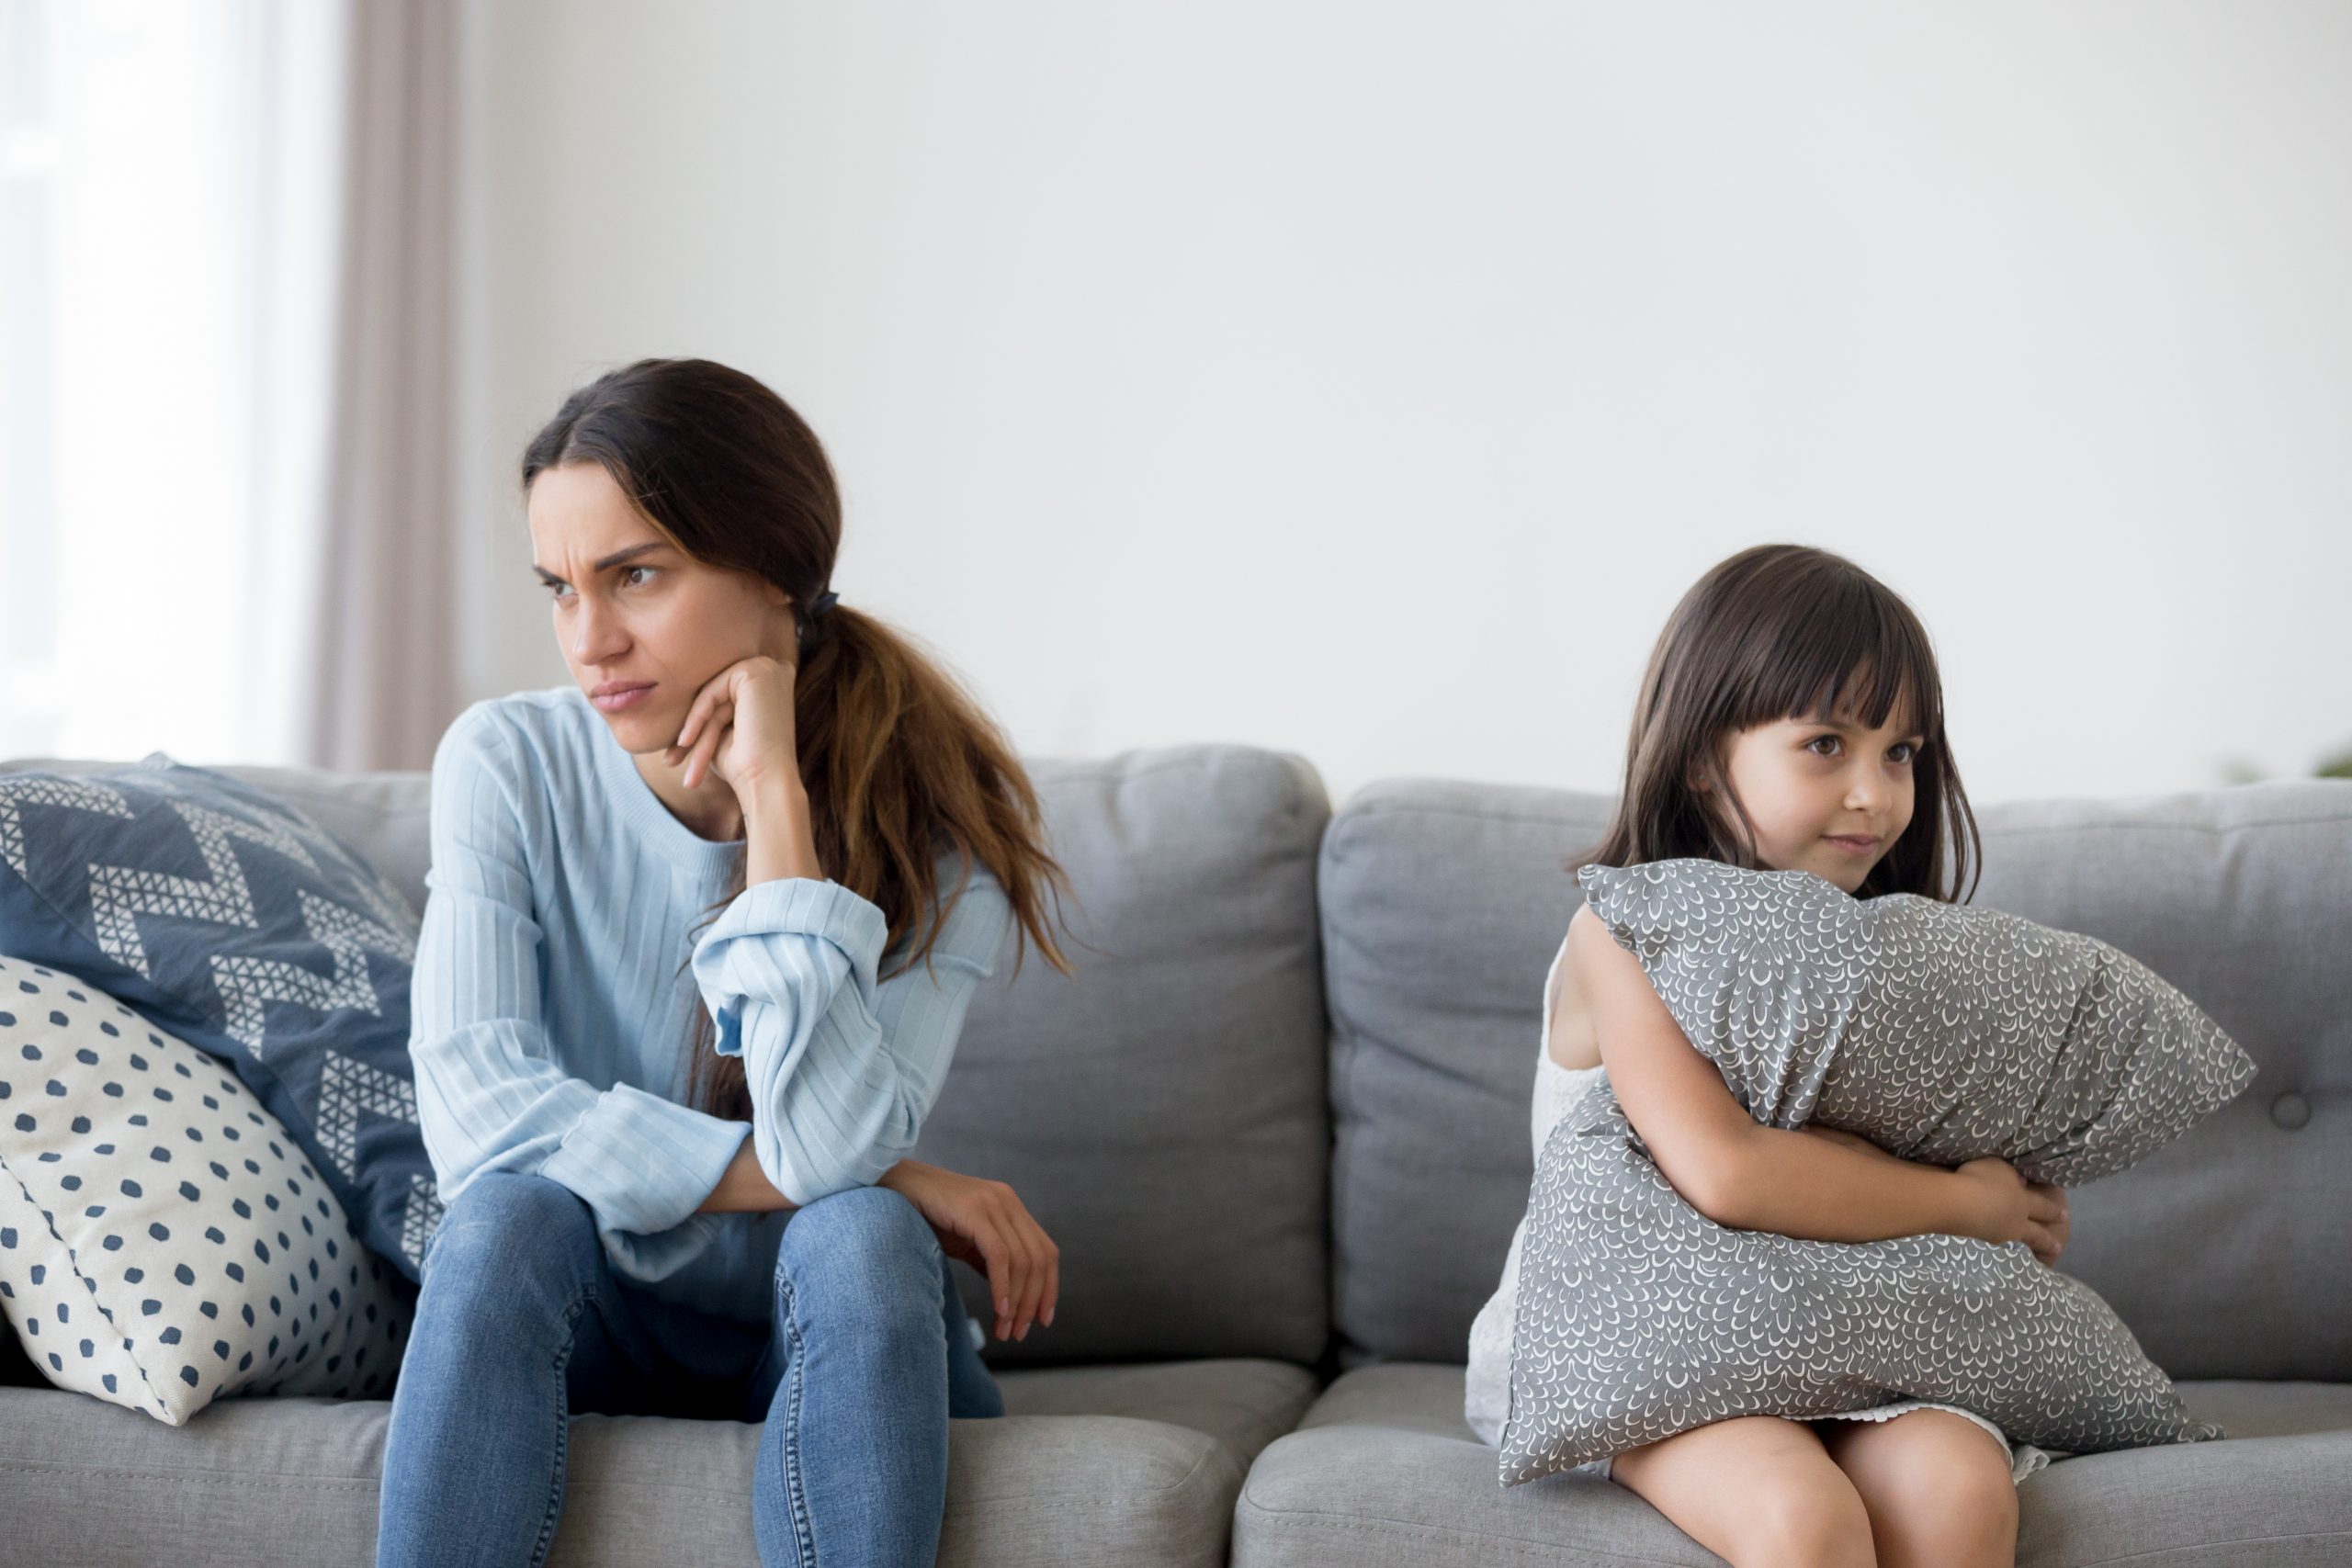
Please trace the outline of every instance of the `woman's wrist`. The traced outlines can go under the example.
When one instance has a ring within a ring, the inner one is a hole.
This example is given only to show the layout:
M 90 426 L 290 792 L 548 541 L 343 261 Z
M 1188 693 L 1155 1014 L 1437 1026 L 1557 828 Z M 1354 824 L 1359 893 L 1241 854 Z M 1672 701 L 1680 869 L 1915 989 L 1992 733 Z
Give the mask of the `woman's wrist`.
M 814 844 L 813 825 L 807 792 L 795 773 L 791 777 L 753 780 L 737 793 L 743 811 L 747 854 L 746 886 L 793 876 L 823 881 L 825 876 Z
M 794 1209 L 797 1206 L 774 1187 L 758 1163 L 752 1139 L 746 1136 L 712 1190 L 698 1208 L 697 1213 L 762 1213 Z

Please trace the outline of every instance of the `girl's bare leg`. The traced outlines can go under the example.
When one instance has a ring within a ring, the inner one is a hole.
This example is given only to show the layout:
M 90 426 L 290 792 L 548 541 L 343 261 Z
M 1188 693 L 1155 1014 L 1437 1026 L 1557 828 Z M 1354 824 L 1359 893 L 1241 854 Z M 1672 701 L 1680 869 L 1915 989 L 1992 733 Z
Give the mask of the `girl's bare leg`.
M 1738 1568 L 1874 1568 L 1871 1521 L 1854 1483 L 1830 1458 L 1821 1438 L 1804 1424 L 1770 1416 L 1728 1418 L 1617 1455 L 1611 1467 L 1611 1478 L 1641 1495 L 1697 1542 Z
M 1919 1409 L 1884 1422 L 1829 1421 L 1821 1438 L 1829 1457 L 1849 1479 L 1867 1509 L 1878 1560 L 1886 1568 L 2014 1568 L 2019 1505 L 2008 1459 L 1999 1443 L 1975 1424 L 1948 1412 Z

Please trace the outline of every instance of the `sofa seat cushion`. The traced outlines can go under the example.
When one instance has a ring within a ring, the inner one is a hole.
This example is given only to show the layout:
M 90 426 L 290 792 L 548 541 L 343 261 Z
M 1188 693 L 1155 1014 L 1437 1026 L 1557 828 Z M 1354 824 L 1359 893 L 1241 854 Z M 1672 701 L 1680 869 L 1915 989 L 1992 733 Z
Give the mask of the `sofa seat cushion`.
M 187 1558 L 254 1564 L 365 1563 L 372 1560 L 388 1402 L 231 1398 L 216 1402 L 177 1429 L 86 1397 L 49 1389 L 0 1388 L 0 1518 L 10 1520 L 9 1561 L 137 1565 Z M 1006 1419 L 954 1423 L 940 1564 L 1129 1562 L 1223 1568 L 1234 1502 L 1250 1456 L 1306 1406 L 1313 1382 L 1305 1370 L 1256 1361 L 1204 1362 L 1005 1373 Z M 655 1562 L 756 1565 L 750 1495 L 759 1426 L 742 1423 L 587 1415 L 573 1417 L 566 1503 L 550 1568 L 627 1567 Z
M 1362 1568 L 1455 1562 L 1713 1565 L 1719 1562 L 1628 1488 L 1584 1473 L 1557 1474 L 1506 1491 L 1496 1483 L 1495 1450 L 1473 1437 L 1463 1419 L 1464 1371 L 1458 1366 L 1395 1362 L 1345 1373 L 1309 1409 L 1298 1431 L 1269 1446 L 1250 1470 L 1236 1511 L 1233 1560 L 1238 1568 L 1328 1564 Z M 2093 1563 L 2159 1560 L 2168 1568 L 2300 1564 L 2352 1559 L 2352 1496 L 2340 1483 L 2352 1469 L 2352 1383 L 2184 1382 L 2177 1385 L 2192 1415 L 2222 1424 L 2228 1440 L 2065 1458 L 2020 1483 L 2019 1568 L 2085 1568 Z
M 996 1373 L 1009 1416 L 1112 1416 L 1162 1422 L 1200 1432 L 1220 1440 L 1243 1471 L 1272 1442 L 1294 1430 L 1317 1396 L 1317 1381 L 1307 1370 L 1290 1363 L 1264 1359 L 1228 1359 L 1001 1371 Z

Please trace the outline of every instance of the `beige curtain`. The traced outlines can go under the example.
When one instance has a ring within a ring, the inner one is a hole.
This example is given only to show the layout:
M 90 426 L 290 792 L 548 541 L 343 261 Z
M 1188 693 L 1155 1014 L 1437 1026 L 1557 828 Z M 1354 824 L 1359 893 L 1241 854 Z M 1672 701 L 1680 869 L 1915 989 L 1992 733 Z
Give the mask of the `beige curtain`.
M 311 764 L 347 770 L 425 767 L 456 704 L 455 502 L 454 363 L 458 26 L 455 0 L 341 0 L 343 107 L 340 202 L 323 420 L 306 421 L 303 436 L 322 443 L 313 519 L 316 546 L 292 688 L 295 754 Z

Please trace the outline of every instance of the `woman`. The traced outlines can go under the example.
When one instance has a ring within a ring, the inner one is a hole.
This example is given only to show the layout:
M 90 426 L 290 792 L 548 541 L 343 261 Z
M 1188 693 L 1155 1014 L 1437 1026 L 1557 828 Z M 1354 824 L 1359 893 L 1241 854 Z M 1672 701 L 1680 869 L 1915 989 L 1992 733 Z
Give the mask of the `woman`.
M 379 1564 L 538 1563 L 552 1543 L 563 1498 L 568 1411 L 655 1412 L 763 1421 L 752 1511 L 763 1563 L 931 1564 L 944 1512 L 948 1418 L 1002 1413 L 946 1264 L 960 1257 L 987 1270 L 1000 1339 L 1053 1322 L 1058 1254 L 1010 1189 L 905 1159 L 942 1085 L 973 988 L 992 974 L 1008 926 L 1067 972 L 1043 910 L 1068 884 L 1043 845 L 1035 795 L 1001 737 L 935 665 L 828 590 L 840 536 L 839 494 L 815 434 L 764 385 L 720 365 L 643 360 L 577 391 L 527 448 L 522 471 L 533 550 L 573 684 L 475 705 L 448 729 L 433 762 L 429 891 L 413 982 L 412 1044 L 422 1131 L 448 1209 L 425 1254 L 419 1309 L 394 1399 L 383 1469 Z

